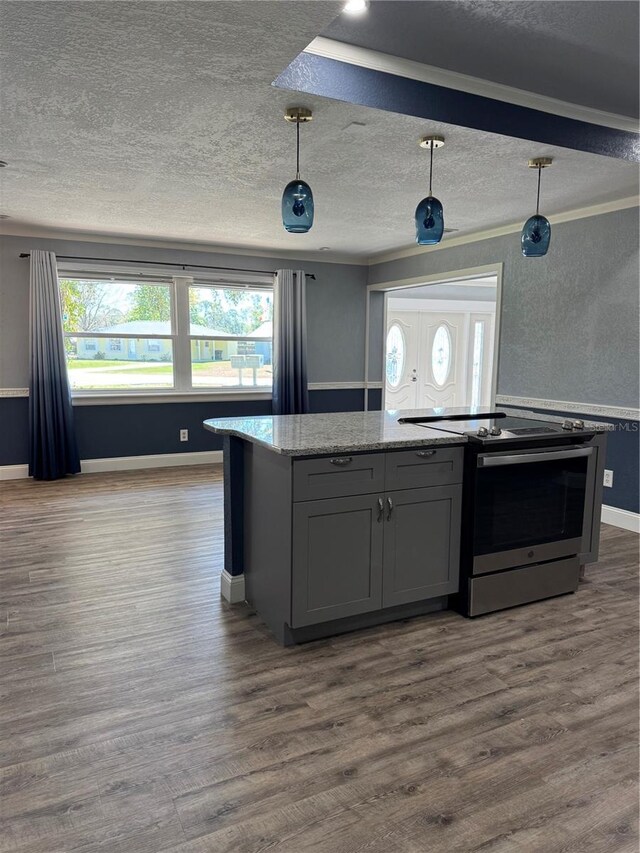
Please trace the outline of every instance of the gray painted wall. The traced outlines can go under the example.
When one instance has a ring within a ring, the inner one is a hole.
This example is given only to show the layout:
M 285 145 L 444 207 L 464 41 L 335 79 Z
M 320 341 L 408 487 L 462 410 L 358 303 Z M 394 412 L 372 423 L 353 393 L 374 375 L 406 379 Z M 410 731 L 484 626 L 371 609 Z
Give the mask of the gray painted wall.
M 436 250 L 370 267 L 369 284 L 455 271 L 498 262 L 504 262 L 498 384 L 498 394 L 638 408 L 639 296 L 638 207 L 554 225 L 550 252 L 545 258 L 525 259 L 521 254 L 518 233 Z
M 309 382 L 360 381 L 364 379 L 365 293 L 368 269 L 363 266 L 247 256 L 209 252 L 200 252 L 162 248 L 12 236 L 0 236 L 0 388 L 26 387 L 28 383 L 28 297 L 29 261 L 18 257 L 19 253 L 38 248 L 53 251 L 58 254 L 130 260 L 213 265 L 261 270 L 274 270 L 280 268 L 301 268 L 316 275 L 316 280 L 307 281 Z

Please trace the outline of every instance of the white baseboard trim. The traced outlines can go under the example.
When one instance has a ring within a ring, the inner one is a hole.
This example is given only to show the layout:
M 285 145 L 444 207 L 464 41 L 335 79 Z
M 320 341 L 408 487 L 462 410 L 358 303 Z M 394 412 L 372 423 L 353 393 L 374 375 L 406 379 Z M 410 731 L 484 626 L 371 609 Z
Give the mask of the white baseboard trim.
M 132 470 L 151 468 L 182 466 L 201 464 L 213 464 L 222 463 L 223 456 L 222 451 L 206 451 L 204 452 L 192 452 L 122 457 L 105 458 L 81 460 L 81 473 L 87 473 Z
M 608 524 L 640 534 L 640 514 L 603 504 L 601 520 L 603 523 Z
M 244 574 L 233 576 L 224 569 L 221 574 L 221 597 L 231 604 L 237 604 L 245 601 L 245 585 Z
M 5 480 L 10 480 L 28 478 L 28 464 L 20 464 L 18 465 L 12 465 L 0 466 L 0 481 Z
M 183 466 L 202 464 L 221 464 L 223 460 L 223 451 L 206 451 L 204 452 L 192 452 L 122 457 L 105 458 L 81 460 L 81 473 L 94 473 L 168 467 Z M 28 464 L 18 465 L 0 466 L 0 480 L 8 480 L 28 478 Z

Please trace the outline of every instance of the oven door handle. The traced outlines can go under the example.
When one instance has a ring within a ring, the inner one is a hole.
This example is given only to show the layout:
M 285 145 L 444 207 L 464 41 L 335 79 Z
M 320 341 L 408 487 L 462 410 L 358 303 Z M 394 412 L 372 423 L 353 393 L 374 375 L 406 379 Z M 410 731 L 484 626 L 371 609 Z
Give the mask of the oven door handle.
M 560 451 L 554 451 L 505 455 L 482 454 L 477 456 L 477 467 L 487 467 L 533 463 L 537 462 L 548 461 L 570 460 L 576 458 L 589 456 L 593 454 L 593 447 L 586 448 L 576 448 Z

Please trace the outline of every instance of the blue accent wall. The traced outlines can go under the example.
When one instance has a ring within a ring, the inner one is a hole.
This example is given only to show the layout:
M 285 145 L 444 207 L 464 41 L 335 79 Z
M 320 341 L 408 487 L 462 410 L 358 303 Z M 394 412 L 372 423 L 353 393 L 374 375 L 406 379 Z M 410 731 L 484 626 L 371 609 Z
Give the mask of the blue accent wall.
M 29 449 L 28 426 L 28 398 L 24 397 L 8 398 L 0 398 L 0 465 L 26 464 L 28 460 Z
M 205 430 L 201 424 L 205 419 L 229 416 L 267 415 L 271 413 L 271 400 L 229 401 L 95 405 L 75 406 L 73 410 L 81 459 L 90 459 L 217 450 L 222 448 L 222 437 Z M 0 465 L 26 464 L 28 460 L 28 398 L 0 398 Z M 334 389 L 310 391 L 311 412 L 359 411 L 363 409 L 364 393 L 363 389 Z M 189 430 L 189 442 L 179 442 L 179 431 L 185 428 Z
M 635 161 L 640 157 L 639 136 L 632 132 L 597 125 L 388 73 L 357 66 L 343 61 L 302 52 L 276 79 L 274 86 L 326 97 L 346 102 L 445 123 L 582 151 Z

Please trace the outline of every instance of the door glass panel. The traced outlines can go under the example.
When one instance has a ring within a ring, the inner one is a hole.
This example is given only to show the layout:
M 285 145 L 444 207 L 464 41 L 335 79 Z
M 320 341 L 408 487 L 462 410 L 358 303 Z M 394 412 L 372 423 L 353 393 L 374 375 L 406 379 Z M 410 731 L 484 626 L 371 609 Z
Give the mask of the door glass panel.
M 472 364 L 472 386 L 471 405 L 475 407 L 480 405 L 482 393 L 482 374 L 483 356 L 484 334 L 484 322 L 477 320 L 474 324 L 473 353 Z
M 431 360 L 432 373 L 435 382 L 440 388 L 444 385 L 450 373 L 451 361 L 451 338 L 448 328 L 444 325 L 440 325 L 435 333 L 432 347 Z
M 405 360 L 405 346 L 404 337 L 402 331 L 398 325 L 394 323 L 390 328 L 387 336 L 386 347 L 386 378 L 390 387 L 395 388 L 399 385 L 403 373 Z

